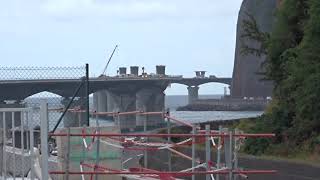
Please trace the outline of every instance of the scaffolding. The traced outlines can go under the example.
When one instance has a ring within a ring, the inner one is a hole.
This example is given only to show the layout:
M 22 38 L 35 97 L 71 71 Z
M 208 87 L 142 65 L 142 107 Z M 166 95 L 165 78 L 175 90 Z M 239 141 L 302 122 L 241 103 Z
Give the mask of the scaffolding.
M 72 175 L 81 175 L 82 179 L 84 180 L 86 174 L 88 179 L 92 179 L 101 175 L 115 175 L 135 179 L 176 179 L 186 177 L 196 178 L 196 175 L 205 175 L 207 179 L 220 179 L 220 176 L 228 177 L 229 180 L 244 178 L 251 174 L 262 174 L 275 173 L 275 170 L 246 170 L 239 168 L 238 159 L 238 152 L 245 138 L 272 138 L 275 134 L 246 134 L 237 130 L 230 130 L 226 128 L 219 128 L 219 130 L 211 130 L 209 125 L 206 125 L 205 129 L 201 129 L 194 125 L 174 117 L 170 116 L 169 112 L 144 112 L 140 111 L 124 112 L 99 112 L 91 111 L 90 115 L 106 115 L 116 117 L 130 115 L 160 115 L 167 120 L 167 133 L 158 133 L 147 131 L 146 121 L 144 124 L 144 132 L 124 133 L 111 133 L 98 130 L 101 127 L 97 127 L 92 133 L 87 133 L 86 128 L 82 128 L 81 132 L 75 133 L 71 133 L 69 129 L 67 133 L 49 133 L 50 136 L 61 137 L 66 137 L 70 139 L 78 137 L 82 137 L 82 144 L 87 152 L 91 150 L 93 146 L 99 147 L 100 144 L 105 144 L 111 147 L 119 149 L 123 151 L 139 151 L 143 153 L 137 155 L 144 158 L 143 167 L 125 167 L 124 164 L 136 157 L 127 157 L 127 159 L 121 159 L 121 169 L 116 169 L 105 166 L 99 165 L 99 161 L 97 158 L 95 163 L 91 163 L 83 161 L 79 162 L 80 171 L 50 171 L 49 174 Z M 155 152 L 164 150 L 168 151 L 168 159 L 163 161 L 168 161 L 168 171 L 161 171 L 148 168 L 148 152 Z M 191 167 L 177 171 L 172 171 L 172 154 L 181 158 L 191 161 Z M 170 132 L 171 128 L 173 124 L 186 126 L 192 129 L 191 134 L 175 134 Z M 205 160 L 199 160 L 196 156 L 196 147 L 205 143 Z M 177 150 L 176 147 L 191 147 L 191 156 Z M 211 161 L 211 154 L 213 148 L 217 153 L 216 162 Z M 179 142 L 172 142 L 170 138 L 185 138 Z M 114 141 L 114 143 L 99 139 L 102 138 Z M 101 153 L 99 148 L 96 148 L 96 154 Z M 73 112 L 81 112 L 81 110 L 72 109 Z M 87 137 L 91 137 L 91 141 L 87 142 Z M 224 151 L 224 158 L 221 157 Z M 165 139 L 167 141 L 160 141 Z
M 171 116 L 169 112 L 144 112 L 140 111 L 124 112 L 100 112 L 90 111 L 91 116 L 104 115 L 109 115 L 116 118 L 121 116 L 132 115 L 151 116 L 155 115 L 164 117 L 167 127 L 155 130 L 148 130 L 147 122 L 144 122 L 143 132 L 139 132 L 121 133 L 120 130 L 114 127 L 106 127 L 100 126 L 97 119 L 97 127 L 86 127 L 64 128 L 51 133 L 48 129 L 48 111 L 65 111 L 56 109 L 49 109 L 47 104 L 44 100 L 41 104 L 41 136 L 40 149 L 36 148 L 30 148 L 27 150 L 31 155 L 29 175 L 21 175 L 13 177 L 19 177 L 35 179 L 78 179 L 87 180 L 110 179 L 120 179 L 124 177 L 130 179 L 168 180 L 190 178 L 194 180 L 204 176 L 206 180 L 217 180 L 222 179 L 237 180 L 242 178 L 246 178 L 251 174 L 275 174 L 276 170 L 251 170 L 242 168 L 238 161 L 238 153 L 242 144 L 246 138 L 272 138 L 275 134 L 250 134 L 244 133 L 238 130 L 232 130 L 220 127 L 216 130 L 211 129 L 207 124 L 203 130 L 198 126 Z M 150 163 L 155 156 L 159 156 L 160 158 L 167 166 L 159 169 L 153 168 L 154 164 Z M 190 133 L 172 133 L 171 131 L 173 126 L 184 126 L 190 128 Z M 183 159 L 190 167 L 173 167 L 173 161 L 177 159 Z M 54 156 L 58 165 L 54 168 L 50 164 L 50 159 Z M 83 113 L 82 109 L 70 109 L 66 111 L 76 113 Z M 204 158 L 199 158 L 196 152 L 203 148 Z M 7 178 L 8 174 L 6 168 L 1 167 L 3 176 Z M 55 139 L 55 147 L 51 149 L 50 139 Z M 33 135 L 34 128 L 30 128 L 30 136 Z M 7 161 L 2 161 L 2 165 L 7 165 Z M 37 154 L 32 151 L 41 151 L 41 154 Z M 3 132 L 4 138 L 6 134 L 4 130 Z M 187 152 L 181 150 L 186 148 Z M 3 146 L 3 150 L 7 149 Z

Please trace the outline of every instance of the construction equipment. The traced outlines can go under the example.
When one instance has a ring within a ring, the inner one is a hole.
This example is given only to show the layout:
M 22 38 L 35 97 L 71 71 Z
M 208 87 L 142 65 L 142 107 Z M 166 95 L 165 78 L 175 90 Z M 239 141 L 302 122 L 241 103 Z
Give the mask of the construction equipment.
M 117 44 L 113 50 L 112 54 L 111 54 L 105 67 L 101 75 L 105 75 L 107 68 L 114 54 L 116 49 L 117 49 L 118 45 Z

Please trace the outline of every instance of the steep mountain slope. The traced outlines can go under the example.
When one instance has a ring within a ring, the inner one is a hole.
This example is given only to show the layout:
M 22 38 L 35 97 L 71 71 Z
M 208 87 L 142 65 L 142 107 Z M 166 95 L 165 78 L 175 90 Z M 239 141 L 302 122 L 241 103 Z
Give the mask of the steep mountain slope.
M 272 88 L 272 83 L 269 81 L 262 81 L 263 76 L 256 73 L 262 72 L 261 66 L 264 61 L 266 57 L 264 56 L 259 57 L 252 54 L 246 55 L 240 52 L 244 44 L 246 44 L 256 48 L 259 47 L 259 43 L 242 37 L 241 36 L 244 32 L 243 21 L 249 18 L 247 14 L 252 15 L 256 20 L 260 30 L 264 32 L 270 32 L 274 21 L 274 13 L 277 6 L 277 0 L 244 0 L 240 9 L 238 18 L 237 29 L 237 34 L 235 54 L 234 68 L 233 73 L 233 81 L 231 87 L 231 93 L 232 97 L 238 98 L 247 97 L 264 97 L 271 96 Z

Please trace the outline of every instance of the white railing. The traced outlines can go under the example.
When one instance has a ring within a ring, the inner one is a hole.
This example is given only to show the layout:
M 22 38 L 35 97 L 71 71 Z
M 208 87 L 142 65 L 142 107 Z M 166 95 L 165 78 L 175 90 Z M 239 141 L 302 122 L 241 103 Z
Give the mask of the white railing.
M 1 149 L 0 147 L 1 155 L 0 167 L 1 175 L 0 173 L 1 179 L 39 179 L 36 174 L 35 165 L 37 157 L 39 157 L 39 152 L 35 146 L 38 143 L 35 143 L 36 137 L 40 137 L 40 131 L 34 130 L 33 117 L 33 112 L 31 108 L 0 108 L 0 132 Z

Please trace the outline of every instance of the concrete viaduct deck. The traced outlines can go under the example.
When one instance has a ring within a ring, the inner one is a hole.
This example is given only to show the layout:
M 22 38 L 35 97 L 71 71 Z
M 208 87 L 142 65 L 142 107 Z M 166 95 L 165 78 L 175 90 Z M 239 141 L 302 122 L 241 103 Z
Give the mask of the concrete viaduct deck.
M 220 83 L 230 85 L 232 78 L 194 78 L 172 77 L 109 77 L 107 78 L 90 78 L 89 83 L 89 94 L 94 93 L 98 91 L 104 90 L 108 90 L 122 92 L 133 92 L 141 90 L 141 89 L 158 88 L 164 91 L 168 85 L 176 83 L 177 84 L 182 84 L 188 86 L 188 88 L 194 87 L 196 88 L 200 85 L 212 82 Z M 70 97 L 73 93 L 81 81 L 80 79 L 33 79 L 31 80 L 10 80 L 0 81 L 0 100 L 22 100 L 28 97 L 38 93 L 46 91 L 49 92 L 54 93 L 63 97 Z M 84 92 L 80 92 L 80 94 Z
M 199 85 L 212 82 L 221 83 L 231 85 L 231 78 L 219 78 L 213 77 L 209 78 L 205 77 L 197 78 L 188 78 L 164 76 L 166 77 L 109 77 L 89 78 L 89 94 L 93 93 L 93 109 L 98 112 L 125 112 L 134 111 L 155 112 L 164 111 L 165 105 L 165 96 L 164 91 L 169 85 L 174 83 L 188 85 L 189 104 L 198 99 L 198 93 Z M 14 80 L 0 81 L 0 101 L 4 102 L 6 100 L 14 100 L 18 103 L 28 97 L 41 92 L 49 92 L 57 94 L 64 97 L 61 103 L 65 102 L 64 100 L 72 97 L 75 91 L 82 81 L 81 79 L 35 79 L 31 80 Z M 155 116 L 150 116 L 130 115 L 121 117 L 115 119 L 115 123 L 122 129 L 130 129 L 143 126 L 146 121 L 148 126 L 154 126 L 163 123 L 163 118 L 161 115 Z M 64 120 L 64 126 L 69 127 L 78 126 L 79 119 L 71 113 L 67 113 Z M 85 97 L 85 86 L 81 86 L 83 87 L 79 92 L 78 97 Z

